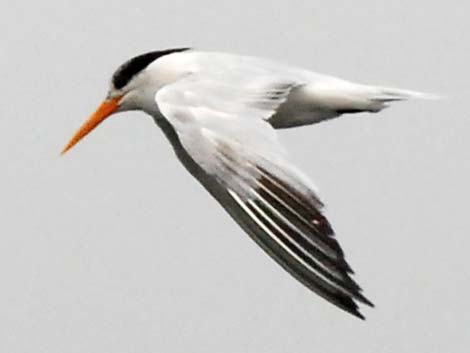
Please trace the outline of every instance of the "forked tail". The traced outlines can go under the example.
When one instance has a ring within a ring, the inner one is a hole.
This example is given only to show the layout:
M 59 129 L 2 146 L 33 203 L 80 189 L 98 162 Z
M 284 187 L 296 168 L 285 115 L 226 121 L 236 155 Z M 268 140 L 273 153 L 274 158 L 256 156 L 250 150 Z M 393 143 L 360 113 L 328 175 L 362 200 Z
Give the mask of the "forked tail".
M 371 94 L 370 100 L 373 100 L 386 103 L 386 102 L 401 101 L 411 99 L 425 99 L 430 100 L 441 99 L 438 95 L 409 90 L 393 88 L 383 87 L 370 87 L 374 89 L 375 93 Z

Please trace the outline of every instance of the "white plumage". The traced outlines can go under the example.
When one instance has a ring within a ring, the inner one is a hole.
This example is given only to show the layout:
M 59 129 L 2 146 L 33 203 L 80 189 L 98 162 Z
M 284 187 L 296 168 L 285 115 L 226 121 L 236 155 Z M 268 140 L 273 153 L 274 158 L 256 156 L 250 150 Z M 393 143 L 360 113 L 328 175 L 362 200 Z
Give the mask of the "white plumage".
M 114 74 L 107 100 L 76 134 L 64 151 L 70 148 L 112 112 L 138 109 L 149 113 L 165 133 L 183 164 L 219 202 L 242 228 L 276 261 L 306 286 L 337 306 L 361 318 L 356 301 L 372 305 L 362 294 L 360 288 L 350 276 L 352 272 L 328 222 L 322 213 L 323 205 L 316 194 L 312 182 L 289 162 L 287 154 L 277 139 L 275 129 L 295 127 L 315 123 L 349 113 L 365 112 L 378 112 L 392 102 L 414 98 L 432 98 L 432 96 L 412 91 L 363 85 L 325 75 L 286 66 L 267 60 L 230 54 L 183 49 L 146 53 L 127 61 Z

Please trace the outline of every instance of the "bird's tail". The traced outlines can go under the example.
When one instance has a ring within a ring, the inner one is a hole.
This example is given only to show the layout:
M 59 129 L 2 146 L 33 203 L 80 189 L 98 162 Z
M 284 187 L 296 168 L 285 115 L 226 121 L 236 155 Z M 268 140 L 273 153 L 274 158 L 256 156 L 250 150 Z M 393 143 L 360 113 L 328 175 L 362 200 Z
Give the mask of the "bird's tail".
M 370 98 L 371 100 L 385 103 L 390 102 L 407 100 L 412 99 L 423 99 L 430 100 L 441 99 L 438 95 L 409 90 L 393 88 L 385 87 L 371 87 L 371 93 Z
M 330 78 L 331 79 L 304 85 L 296 94 L 300 96 L 296 98 L 291 98 L 292 102 L 298 101 L 306 106 L 307 113 L 303 114 L 300 118 L 292 119 L 289 110 L 294 102 L 290 105 L 286 105 L 287 109 L 279 114 L 269 121 L 276 128 L 282 128 L 313 124 L 321 121 L 338 117 L 344 114 L 350 114 L 366 112 L 376 113 L 391 105 L 394 102 L 412 99 L 440 99 L 437 95 L 409 90 L 379 86 L 360 84 L 342 80 Z
M 351 106 L 350 108 L 351 112 L 359 112 L 363 111 L 374 112 L 378 112 L 387 107 L 393 102 L 402 101 L 413 99 L 439 99 L 440 97 L 433 94 L 395 88 L 376 86 L 360 85 L 356 85 L 355 89 L 350 101 Z

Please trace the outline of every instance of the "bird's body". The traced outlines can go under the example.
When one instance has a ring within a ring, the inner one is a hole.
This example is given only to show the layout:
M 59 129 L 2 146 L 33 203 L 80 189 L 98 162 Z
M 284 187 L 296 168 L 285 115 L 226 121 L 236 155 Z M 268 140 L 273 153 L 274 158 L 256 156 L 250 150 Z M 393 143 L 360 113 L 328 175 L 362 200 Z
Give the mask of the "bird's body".
M 230 54 L 181 49 L 148 53 L 134 58 L 121 66 L 114 74 L 107 100 L 76 134 L 64 151 L 70 148 L 109 115 L 116 111 L 141 110 L 152 116 L 168 138 L 183 165 L 227 211 L 232 217 L 266 252 L 303 284 L 337 306 L 361 318 L 356 301 L 372 305 L 362 294 L 360 288 L 350 276 L 352 272 L 328 222 L 322 212 L 323 205 L 308 178 L 290 163 L 284 150 L 277 140 L 275 130 L 311 124 L 347 113 L 378 112 L 391 102 L 424 95 L 416 92 L 357 84 L 340 79 L 278 64 L 267 60 Z
M 242 103 L 250 105 L 265 104 L 262 118 L 269 121 L 274 128 L 286 128 L 312 124 L 347 113 L 362 112 L 377 112 L 386 107 L 389 102 L 403 100 L 413 97 L 426 97 L 421 93 L 405 90 L 371 86 L 354 83 L 338 78 L 288 66 L 264 59 L 223 53 L 176 49 L 174 53 L 164 55 L 153 61 L 146 68 L 146 77 L 136 78 L 135 85 L 141 85 L 150 75 L 153 79 L 151 88 L 145 100 L 140 102 L 139 109 L 150 103 L 145 112 L 155 115 L 154 90 L 173 84 L 190 74 L 192 83 L 197 80 L 198 90 L 205 89 L 206 99 L 213 105 L 219 105 L 224 111 L 234 106 L 227 102 L 217 101 L 218 96 L 224 100 L 234 99 L 243 99 Z M 273 101 L 273 105 L 265 106 L 269 101 Z

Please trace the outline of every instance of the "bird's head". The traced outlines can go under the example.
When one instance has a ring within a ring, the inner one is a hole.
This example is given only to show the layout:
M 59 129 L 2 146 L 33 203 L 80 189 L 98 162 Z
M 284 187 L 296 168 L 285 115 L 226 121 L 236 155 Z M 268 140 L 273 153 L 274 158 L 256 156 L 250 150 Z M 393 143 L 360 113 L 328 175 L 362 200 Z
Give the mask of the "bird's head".
M 155 80 L 155 75 L 150 71 L 149 66 L 158 59 L 164 56 L 188 50 L 190 48 L 179 48 L 150 52 L 137 56 L 127 61 L 116 70 L 112 77 L 109 90 L 105 99 L 98 108 L 82 125 L 73 136 L 63 150 L 61 154 L 64 154 L 102 122 L 107 118 L 115 113 L 120 112 L 134 110 L 144 110 L 149 103 L 155 104 L 153 97 L 164 81 Z

